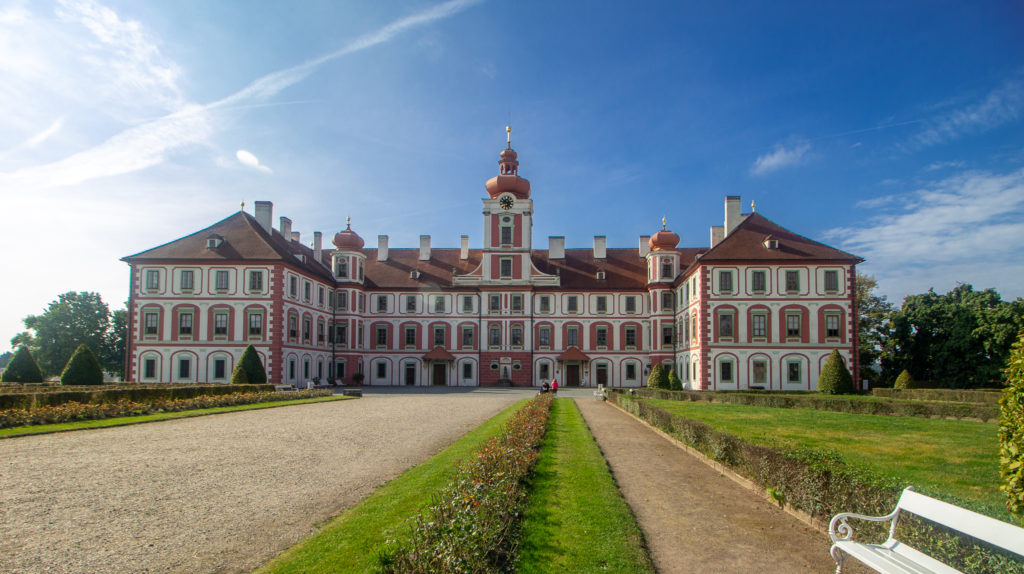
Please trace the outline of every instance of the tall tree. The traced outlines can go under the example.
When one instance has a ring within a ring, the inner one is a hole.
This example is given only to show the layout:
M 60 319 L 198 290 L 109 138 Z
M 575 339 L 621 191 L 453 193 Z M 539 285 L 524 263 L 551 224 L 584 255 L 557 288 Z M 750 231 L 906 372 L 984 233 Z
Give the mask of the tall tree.
M 856 290 L 859 330 L 859 358 L 861 377 L 877 385 L 879 377 L 878 363 L 890 337 L 890 317 L 895 307 L 885 296 L 876 294 L 877 282 L 875 277 L 858 273 L 856 277 Z
M 123 379 L 124 375 L 126 344 L 128 334 L 127 313 L 127 309 L 119 309 L 111 312 L 108 330 L 105 335 L 103 347 L 98 358 L 103 368 L 106 372 L 114 374 Z
M 39 315 L 30 315 L 24 319 L 24 324 L 32 333 L 21 333 L 12 340 L 12 344 L 27 344 L 31 349 L 45 377 L 49 377 L 60 373 L 79 344 L 88 345 L 95 353 L 104 348 L 110 323 L 109 310 L 98 293 L 86 292 L 69 292 L 60 295 L 58 300 L 51 302 L 45 312 Z

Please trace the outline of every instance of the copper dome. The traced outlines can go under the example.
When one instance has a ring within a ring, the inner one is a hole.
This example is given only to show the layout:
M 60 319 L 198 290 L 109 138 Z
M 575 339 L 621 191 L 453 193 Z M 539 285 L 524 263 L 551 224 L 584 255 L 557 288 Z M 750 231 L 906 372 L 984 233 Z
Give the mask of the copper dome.
M 652 251 L 663 251 L 674 250 L 679 243 L 680 237 L 676 234 L 666 229 L 666 224 L 663 218 L 663 228 L 650 237 L 648 244 Z
M 338 250 L 361 250 L 365 244 L 364 240 L 356 233 L 351 230 L 351 225 L 349 221 L 346 229 L 336 234 L 333 239 L 333 243 Z

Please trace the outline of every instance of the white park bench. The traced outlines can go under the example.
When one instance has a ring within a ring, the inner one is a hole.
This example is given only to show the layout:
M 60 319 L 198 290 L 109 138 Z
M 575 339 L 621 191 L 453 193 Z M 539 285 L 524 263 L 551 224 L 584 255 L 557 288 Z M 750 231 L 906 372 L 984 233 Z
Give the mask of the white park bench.
M 275 385 L 275 392 L 284 392 L 295 391 L 296 389 L 294 386 L 290 385 Z
M 907 487 L 902 493 L 895 510 L 887 516 L 873 517 L 850 513 L 840 513 L 833 517 L 829 526 L 829 534 L 833 542 L 830 552 L 837 563 L 836 573 L 841 574 L 844 561 L 851 556 L 878 572 L 959 574 L 961 572 L 895 539 L 896 526 L 901 512 L 905 511 L 1024 557 L 1024 529 L 932 498 L 913 491 L 912 487 Z M 888 540 L 879 545 L 852 541 L 853 530 L 846 520 L 850 518 L 878 522 L 891 521 Z

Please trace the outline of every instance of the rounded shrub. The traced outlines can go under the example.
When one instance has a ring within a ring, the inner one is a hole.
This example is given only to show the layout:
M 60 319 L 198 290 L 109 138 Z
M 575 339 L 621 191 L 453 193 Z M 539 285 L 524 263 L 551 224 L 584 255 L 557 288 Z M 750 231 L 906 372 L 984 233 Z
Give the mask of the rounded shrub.
M 829 356 L 824 365 L 818 380 L 817 387 L 818 392 L 825 394 L 850 394 L 854 392 L 854 385 L 851 375 L 838 351 L 834 349 Z
M 1024 520 L 1024 330 L 1011 350 L 1006 371 L 1006 386 L 1000 400 L 1000 412 L 998 434 L 1000 445 L 1000 473 L 1002 481 L 1000 489 L 1007 497 L 1006 506 L 1009 511 Z
M 893 388 L 898 389 L 912 389 L 917 388 L 917 383 L 907 369 L 904 369 L 898 376 L 894 383 Z
M 43 381 L 42 374 L 35 360 L 26 346 L 22 345 L 16 352 L 10 361 L 0 377 L 0 381 L 5 382 L 30 383 L 39 383 Z
M 243 352 L 236 367 L 232 373 L 232 383 L 240 383 L 261 384 L 267 382 L 267 378 L 266 371 L 260 358 L 253 345 L 248 345 Z M 244 371 L 245 380 L 240 380 L 243 375 L 238 375 L 239 379 L 236 379 L 236 374 L 239 370 Z
M 72 355 L 61 374 L 61 385 L 99 385 L 103 383 L 103 370 L 91 349 L 86 344 L 80 344 Z

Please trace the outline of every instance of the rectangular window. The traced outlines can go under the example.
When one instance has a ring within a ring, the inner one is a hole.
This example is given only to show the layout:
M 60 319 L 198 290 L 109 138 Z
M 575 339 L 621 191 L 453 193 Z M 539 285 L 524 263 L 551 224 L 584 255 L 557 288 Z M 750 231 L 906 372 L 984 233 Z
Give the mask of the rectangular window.
M 513 266 L 513 262 L 512 258 L 504 257 L 500 259 L 500 278 L 511 278 L 513 274 L 512 271 Z
M 466 326 L 462 328 L 462 347 L 467 348 L 473 347 L 474 343 L 474 330 L 471 326 Z
M 518 325 L 512 325 L 510 332 L 510 344 L 513 346 L 522 346 L 523 342 L 523 330 L 522 326 Z
M 791 313 L 786 315 L 786 329 L 787 337 L 801 337 L 801 315 L 796 313 Z
M 296 316 L 289 316 L 288 322 L 289 338 L 293 340 L 297 339 L 298 335 L 298 320 Z
M 767 362 L 763 360 L 755 360 L 753 363 L 752 373 L 753 377 L 753 385 L 765 387 L 767 383 Z
M 362 262 L 358 262 L 357 264 L 358 276 L 358 281 L 363 281 L 364 279 L 364 268 Z
M 347 324 L 338 324 L 335 328 L 336 338 L 337 344 L 343 346 L 347 345 Z
M 550 297 L 545 295 L 540 297 L 539 302 L 540 312 L 545 313 L 550 312 L 551 308 L 550 301 Z
M 387 295 L 377 295 L 377 313 L 383 313 L 387 311 Z
M 179 379 L 189 379 L 191 375 L 191 363 L 189 359 L 180 359 L 179 364 L 179 374 L 178 372 Z
M 179 335 L 186 336 L 191 336 L 193 332 L 193 315 L 190 313 L 181 313 L 179 316 Z
M 671 311 L 673 305 L 673 291 L 666 291 L 662 293 L 662 312 L 666 312 Z
M 358 311 L 362 313 L 365 309 L 366 295 L 362 293 L 356 295 L 358 295 Z
M 415 313 L 416 309 L 416 299 L 414 295 L 407 295 L 405 298 L 405 308 L 406 312 L 411 313 Z
M 755 314 L 751 316 L 751 336 L 758 338 L 767 338 L 767 314 Z
M 406 327 L 404 331 L 404 338 L 405 346 L 410 347 L 416 347 L 416 329 L 413 327 Z
M 318 305 L 323 306 L 325 303 L 325 292 L 324 288 L 321 286 L 319 287 L 318 288 Z
M 548 363 L 545 362 L 540 364 L 539 375 L 540 379 L 545 380 L 550 378 L 550 367 Z
M 304 284 L 304 299 L 307 303 L 311 301 L 311 283 L 307 281 Z
M 734 337 L 734 315 L 731 313 L 724 313 L 719 315 L 719 336 L 722 338 L 730 338 Z
M 763 270 L 754 270 L 751 275 L 751 291 L 755 293 L 766 293 L 766 272 Z
M 607 313 L 607 296 L 597 296 L 596 301 L 596 307 L 598 313 Z
M 147 312 L 144 317 L 145 325 L 144 335 L 158 335 L 158 329 L 159 315 L 155 312 Z
M 310 319 L 303 319 L 303 342 L 309 343 L 311 339 L 311 335 L 312 325 Z
M 160 286 L 159 277 L 159 270 L 147 270 L 146 277 L 146 288 L 149 290 L 158 290 Z
M 835 293 L 833 292 L 838 292 L 838 271 L 834 270 L 826 270 L 824 274 L 825 284 L 825 291 Z
M 322 320 L 318 320 L 317 325 L 317 329 L 316 333 L 317 343 L 322 345 L 324 341 L 324 330 L 325 332 L 324 323 Z
M 336 371 L 335 376 L 339 379 L 343 379 L 346 374 L 346 362 L 338 362 L 336 365 Z
M 262 336 L 263 330 L 263 316 L 259 313 L 251 313 L 248 317 L 248 335 L 258 337 Z
M 731 271 L 723 271 L 725 270 L 719 272 L 719 285 L 721 293 L 731 293 L 733 290 L 733 275 Z
M 825 321 L 826 337 L 833 338 L 838 338 L 840 335 L 840 319 L 839 315 L 833 314 L 827 314 L 825 317 Z
M 297 282 L 297 278 L 294 276 L 289 276 L 289 295 L 293 298 L 297 298 L 298 294 L 297 287 L 298 283 Z
M 500 241 L 501 245 L 511 245 L 513 241 L 512 236 L 512 227 L 507 225 L 503 225 L 500 229 Z
M 489 328 L 489 346 L 499 346 L 501 342 L 501 333 L 500 326 L 494 325 Z
M 181 290 L 192 290 L 194 287 L 194 272 L 191 270 L 183 270 L 181 273 Z
M 597 327 L 596 332 L 596 345 L 599 347 L 607 347 L 608 341 L 608 331 L 607 327 Z
M 214 314 L 214 336 L 226 336 L 228 333 L 228 313 L 219 312 Z
M 667 258 L 662 258 L 662 279 L 673 279 L 673 265 L 671 259 Z
M 511 296 L 511 308 L 513 312 L 522 312 L 523 308 L 523 295 L 519 294 L 515 294 Z
M 229 275 L 227 270 L 217 270 L 215 276 L 215 286 L 216 290 L 221 291 L 226 291 L 229 287 Z
M 672 325 L 664 325 L 662 328 L 662 339 L 663 345 L 672 345 L 673 339 L 673 332 L 674 330 Z
M 579 346 L 579 328 L 576 326 L 571 326 L 567 328 L 566 346 Z
M 725 383 L 731 384 L 733 381 L 733 365 L 732 361 L 723 361 L 719 364 L 720 368 L 720 382 Z
M 364 333 L 364 326 L 361 322 L 357 324 L 357 333 L 356 348 L 362 348 L 364 339 L 363 337 Z
M 689 315 L 685 315 L 683 319 L 684 321 L 683 333 L 683 337 L 684 341 L 688 341 L 692 339 L 690 317 Z
M 489 296 L 489 311 L 494 312 L 500 311 L 500 302 L 501 300 L 500 295 L 493 294 Z
M 434 346 L 446 346 L 446 328 L 442 326 L 438 326 L 433 328 L 433 342 Z
M 637 343 L 636 340 L 636 327 L 625 327 L 625 345 L 628 347 L 635 347 Z
M 463 363 L 463 371 L 462 378 L 467 380 L 473 378 L 473 364 L 468 362 Z
M 386 378 L 386 370 L 387 364 L 382 361 L 377 363 L 376 364 L 376 378 L 381 379 Z
M 786 285 L 786 291 L 789 293 L 795 293 L 800 291 L 799 271 L 793 270 L 787 270 L 785 275 Z
M 337 294 L 337 301 L 336 308 L 340 310 L 346 310 L 348 303 L 348 295 L 347 291 L 339 291 Z
M 787 379 L 789 383 L 793 384 L 797 384 L 801 382 L 801 363 L 797 361 L 792 361 L 787 364 Z
M 567 296 L 567 313 L 578 313 L 578 300 L 577 296 Z
M 376 347 L 386 347 L 387 343 L 387 331 L 386 327 L 382 326 L 378 326 L 375 331 L 376 343 Z
M 259 292 L 263 290 L 263 275 L 262 271 L 257 270 L 253 270 L 249 272 L 249 292 Z
M 337 261 L 335 275 L 339 278 L 348 278 L 348 263 L 347 259 L 342 258 Z
M 443 296 L 438 296 L 435 298 L 435 302 L 434 309 L 435 313 L 445 313 L 445 300 Z
M 225 359 L 214 359 L 214 368 L 213 379 L 224 379 L 226 374 L 226 363 Z
M 462 308 L 464 313 L 469 313 L 473 311 L 473 300 L 472 296 L 463 296 L 462 301 L 463 303 Z
M 631 381 L 636 380 L 637 371 L 635 363 L 630 362 L 626 364 L 626 371 L 625 375 L 626 379 Z
M 550 347 L 551 343 L 551 327 L 544 326 L 539 328 L 538 333 L 538 345 L 541 347 Z
M 636 313 L 636 296 L 626 296 L 625 299 L 625 309 L 626 313 Z
M 156 360 L 151 358 L 147 358 L 144 362 L 144 378 L 156 378 Z

